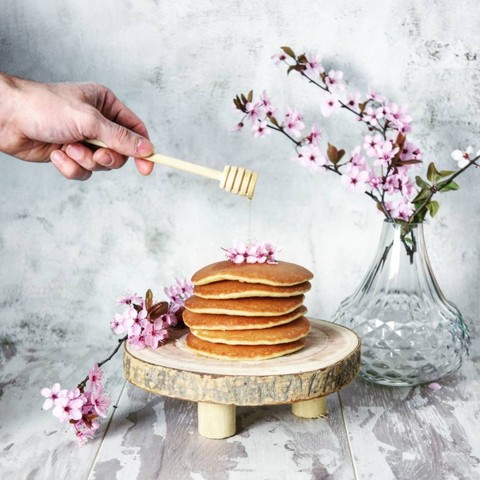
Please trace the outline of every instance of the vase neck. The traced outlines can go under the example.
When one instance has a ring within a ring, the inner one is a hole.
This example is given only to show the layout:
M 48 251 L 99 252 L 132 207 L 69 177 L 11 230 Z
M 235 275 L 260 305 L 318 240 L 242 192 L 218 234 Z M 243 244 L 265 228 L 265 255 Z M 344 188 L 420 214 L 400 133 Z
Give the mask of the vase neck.
M 396 289 L 406 292 L 418 291 L 427 283 L 434 289 L 438 288 L 430 266 L 426 249 L 422 224 L 403 225 L 385 221 L 383 227 L 375 258 L 363 285 L 368 288 L 378 286 L 388 289 Z

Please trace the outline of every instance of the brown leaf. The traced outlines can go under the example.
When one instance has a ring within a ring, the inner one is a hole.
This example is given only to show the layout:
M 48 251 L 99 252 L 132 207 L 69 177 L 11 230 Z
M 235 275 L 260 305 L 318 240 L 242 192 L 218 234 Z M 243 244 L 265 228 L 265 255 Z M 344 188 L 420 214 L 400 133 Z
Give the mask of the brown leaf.
M 331 162 L 335 165 L 338 163 L 339 159 L 339 153 L 336 147 L 335 146 L 328 143 L 327 154 L 328 157 Z
M 280 48 L 284 51 L 285 55 L 286 54 L 291 57 L 291 58 L 296 59 L 296 55 L 295 54 L 291 48 L 287 46 L 284 46 Z

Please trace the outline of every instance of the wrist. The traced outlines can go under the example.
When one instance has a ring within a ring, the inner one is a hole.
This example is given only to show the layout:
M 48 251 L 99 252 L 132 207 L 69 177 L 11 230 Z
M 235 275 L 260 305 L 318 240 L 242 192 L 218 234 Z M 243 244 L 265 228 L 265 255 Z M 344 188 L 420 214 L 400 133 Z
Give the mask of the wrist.
M 0 72 L 0 151 L 11 154 L 12 141 L 18 134 L 18 127 L 16 119 L 16 112 L 18 108 L 21 92 L 23 80 Z

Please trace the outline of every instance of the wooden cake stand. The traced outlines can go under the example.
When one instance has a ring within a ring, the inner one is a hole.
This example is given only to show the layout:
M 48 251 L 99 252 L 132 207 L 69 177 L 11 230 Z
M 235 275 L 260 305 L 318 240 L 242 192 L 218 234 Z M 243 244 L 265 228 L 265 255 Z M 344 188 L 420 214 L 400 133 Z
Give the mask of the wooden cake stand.
M 198 402 L 198 430 L 202 436 L 210 438 L 228 438 L 236 433 L 236 406 L 247 406 L 285 404 L 292 404 L 292 412 L 299 417 L 310 418 L 326 416 L 326 397 L 344 387 L 354 379 L 360 369 L 360 339 L 355 333 L 344 327 L 324 321 L 311 320 L 312 326 L 306 345 L 302 350 L 286 356 L 260 361 L 225 361 L 197 355 L 188 350 L 185 344 L 186 330 L 177 330 L 171 340 L 162 348 L 138 350 L 125 346 L 124 369 L 127 380 L 136 386 L 156 394 Z

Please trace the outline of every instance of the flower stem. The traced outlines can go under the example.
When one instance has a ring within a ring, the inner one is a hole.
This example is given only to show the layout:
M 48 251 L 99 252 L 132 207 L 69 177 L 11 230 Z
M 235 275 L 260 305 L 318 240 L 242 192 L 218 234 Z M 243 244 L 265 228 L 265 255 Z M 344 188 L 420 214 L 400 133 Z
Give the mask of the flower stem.
M 295 143 L 297 147 L 301 146 L 301 142 L 300 142 L 296 140 L 288 134 L 287 134 L 283 128 L 276 127 L 271 125 L 267 125 L 267 127 L 280 132 L 284 134 L 286 136 L 293 142 Z
M 383 138 L 386 139 L 386 135 L 383 129 L 381 129 L 368 123 L 363 120 L 363 115 L 356 111 L 339 99 L 337 100 L 341 107 L 349 111 L 361 119 L 361 121 L 365 123 L 370 128 L 382 134 Z M 331 93 L 329 88 L 320 84 L 311 78 L 303 72 L 299 73 L 304 77 L 311 83 L 312 83 L 326 92 Z
M 102 361 L 98 363 L 98 367 L 102 366 L 106 363 L 113 358 L 113 357 L 118 351 L 123 343 L 127 340 L 128 336 L 129 335 L 125 335 L 125 336 L 119 339 L 118 338 L 118 343 L 114 350 L 112 352 L 107 358 Z M 77 387 L 82 390 L 83 389 L 84 389 L 89 378 L 88 374 L 85 379 L 79 383 Z
M 407 224 L 411 224 L 416 216 L 423 210 L 430 201 L 435 194 L 439 191 L 436 186 L 432 186 L 432 188 L 428 196 L 420 206 L 414 211 L 409 220 Z M 457 177 L 461 174 L 471 166 L 474 165 L 478 167 L 479 165 L 475 162 L 480 158 L 479 154 L 478 156 L 471 160 L 466 166 L 459 170 L 454 174 L 447 180 L 442 183 L 442 188 L 448 185 Z

